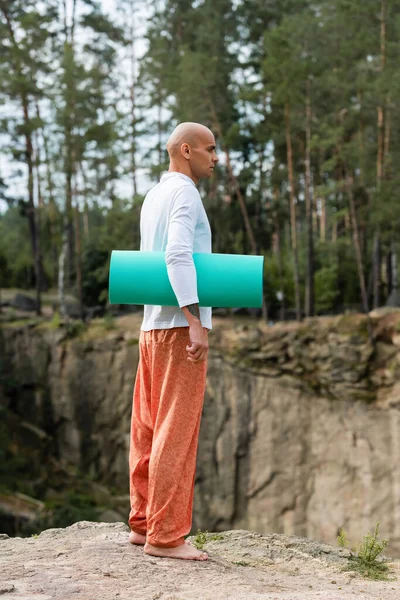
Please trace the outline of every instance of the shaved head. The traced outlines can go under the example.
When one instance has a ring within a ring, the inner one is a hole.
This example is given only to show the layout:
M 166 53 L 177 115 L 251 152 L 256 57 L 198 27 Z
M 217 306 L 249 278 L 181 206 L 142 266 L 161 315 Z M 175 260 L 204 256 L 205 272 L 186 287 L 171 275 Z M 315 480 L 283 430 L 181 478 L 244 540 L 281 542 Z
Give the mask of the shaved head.
M 201 124 L 193 122 L 185 122 L 178 125 L 172 133 L 168 140 L 166 148 L 170 157 L 174 158 L 180 154 L 182 144 L 187 144 L 192 147 L 196 147 L 198 145 L 199 141 L 207 137 L 214 139 L 212 132 L 208 128 Z
M 193 122 L 185 122 L 178 125 L 172 133 L 168 140 L 166 147 L 169 155 L 170 161 L 169 171 L 182 173 L 190 177 L 196 184 L 200 178 L 207 178 L 211 176 L 218 161 L 218 157 L 216 153 L 216 142 L 213 134 L 208 128 L 201 124 Z

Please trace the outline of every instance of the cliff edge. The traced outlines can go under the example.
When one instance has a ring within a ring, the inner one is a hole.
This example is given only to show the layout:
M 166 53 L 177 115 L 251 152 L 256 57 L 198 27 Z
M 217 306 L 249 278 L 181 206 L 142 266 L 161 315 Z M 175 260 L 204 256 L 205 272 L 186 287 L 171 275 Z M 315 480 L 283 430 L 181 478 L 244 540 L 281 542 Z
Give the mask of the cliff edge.
M 262 535 L 245 531 L 229 531 L 209 537 L 204 547 L 209 553 L 209 561 L 202 563 L 147 557 L 141 548 L 128 544 L 128 527 L 122 523 L 95 523 L 83 521 L 66 528 L 45 530 L 39 536 L 30 538 L 10 538 L 0 535 L 0 595 L 2 600 L 115 600 L 309 600 L 398 599 L 398 580 L 386 581 L 367 581 L 352 571 L 342 571 L 349 563 L 350 551 L 298 537 L 281 534 Z M 392 578 L 400 576 L 400 562 L 396 561 L 390 564 Z

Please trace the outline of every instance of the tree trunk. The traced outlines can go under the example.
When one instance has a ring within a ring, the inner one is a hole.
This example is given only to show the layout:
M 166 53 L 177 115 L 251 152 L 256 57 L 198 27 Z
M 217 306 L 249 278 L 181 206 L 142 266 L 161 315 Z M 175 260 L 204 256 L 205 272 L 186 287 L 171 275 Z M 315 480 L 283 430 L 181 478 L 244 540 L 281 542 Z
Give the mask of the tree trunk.
M 246 204 L 241 191 L 240 186 L 235 175 L 234 175 L 230 159 L 229 151 L 224 142 L 224 138 L 222 132 L 213 101 L 209 96 L 209 105 L 213 121 L 213 125 L 217 134 L 226 157 L 226 165 L 229 177 L 233 188 L 238 198 L 239 204 L 242 214 L 244 224 L 250 245 L 252 255 L 253 254 L 257 254 L 257 246 L 253 231 L 248 214 Z
M 337 242 L 337 238 L 338 222 L 336 216 L 333 220 L 332 227 L 332 233 L 331 242 L 334 246 Z
M 66 216 L 64 213 L 63 224 L 63 228 L 62 245 L 60 254 L 59 258 L 58 279 L 58 290 L 59 306 L 60 316 L 65 318 L 67 314 L 65 298 L 65 268 L 66 258 L 68 250 L 68 225 Z
M 378 228 L 375 233 L 373 245 L 373 283 L 373 308 L 379 307 L 380 303 L 380 286 L 381 282 L 380 271 L 380 233 Z
M 390 142 L 391 128 L 390 99 L 390 95 L 387 98 L 385 115 L 386 113 L 384 132 L 383 155 L 383 170 L 382 177 L 385 179 L 390 179 L 391 175 L 391 165 L 389 160 Z
M 252 254 L 257 255 L 257 247 L 253 231 L 248 214 L 246 204 L 240 188 L 239 182 L 233 172 L 228 149 L 225 145 L 223 148 L 226 158 L 226 164 L 228 173 L 233 189 L 237 196 L 239 201 L 239 205 L 241 210 L 246 233 L 249 241 Z
M 326 240 L 326 201 L 325 197 L 321 196 L 320 201 L 320 212 L 321 210 L 320 219 L 320 240 L 323 242 L 327 241 Z
M 381 190 L 381 186 L 384 174 L 385 154 L 385 146 L 389 144 L 385 130 L 385 115 L 383 106 L 378 106 L 377 111 L 377 123 L 378 137 L 377 142 L 378 146 L 377 151 L 377 191 L 379 195 Z M 379 304 L 379 291 L 381 282 L 380 271 L 379 244 L 379 223 L 375 229 L 373 253 L 373 305 L 375 309 Z M 386 18 L 387 0 L 381 0 L 380 27 L 380 38 L 381 60 L 380 70 L 383 72 L 386 64 Z
M 378 192 L 380 191 L 383 172 L 383 160 L 384 128 L 384 116 L 383 107 L 379 106 L 377 110 L 378 115 L 377 120 L 378 137 L 377 164 L 377 188 Z
M 311 151 L 310 147 L 311 143 L 311 109 L 310 82 L 308 78 L 307 83 L 306 114 L 306 136 L 305 159 L 305 190 L 306 212 L 307 248 L 306 272 L 305 293 L 305 313 L 308 318 L 314 315 L 314 261 L 313 238 L 313 208 L 311 184 Z
M 135 42 L 135 0 L 130 0 L 130 42 L 131 54 L 130 58 L 131 74 L 130 96 L 131 108 L 131 125 L 132 129 L 131 152 L 131 167 L 132 173 L 133 195 L 134 200 L 137 195 L 137 184 L 136 161 L 136 99 L 135 95 L 136 81 L 136 65 Z
M 74 80 L 73 73 L 66 70 L 65 77 L 67 81 L 65 103 L 65 127 L 64 131 L 65 141 L 65 182 L 66 204 L 65 208 L 67 223 L 68 251 L 67 256 L 67 276 L 68 286 L 71 287 L 74 273 L 74 242 L 73 219 L 72 181 L 75 170 L 74 157 L 74 132 L 75 110 Z M 63 0 L 64 8 L 64 54 L 71 60 L 65 60 L 71 70 L 74 63 L 74 39 L 76 7 L 76 0 L 72 0 L 72 7 L 71 24 L 68 26 L 67 7 L 67 1 Z
M 273 212 L 273 218 L 275 234 L 276 244 L 275 246 L 278 265 L 279 281 L 280 316 L 280 320 L 283 321 L 285 320 L 285 305 L 286 301 L 284 289 L 284 276 L 283 261 L 281 243 L 280 229 L 278 215 L 276 209 Z M 276 188 L 274 192 L 275 201 L 277 201 L 279 197 L 279 192 Z
M 28 220 L 32 250 L 34 261 L 36 300 L 36 311 L 37 315 L 41 315 L 42 266 L 40 247 L 40 231 L 38 219 L 34 203 L 34 186 L 33 163 L 33 151 L 31 125 L 29 113 L 29 99 L 24 84 L 24 77 L 19 59 L 19 48 L 16 40 L 12 23 L 8 12 L 6 3 L 2 0 L 0 6 L 6 20 L 10 41 L 15 50 L 15 69 L 21 82 L 19 93 L 22 106 L 24 122 L 25 152 L 25 157 L 28 170 L 28 200 L 26 209 L 26 213 Z
M 79 308 L 79 314 L 82 321 L 84 320 L 83 300 L 82 279 L 81 239 L 80 214 L 78 203 L 75 207 L 75 234 L 76 268 L 76 274 L 77 292 Z
M 43 208 L 44 207 L 40 174 L 40 169 L 41 159 L 40 152 L 39 137 L 38 132 L 36 129 L 35 142 L 36 147 L 35 156 L 35 160 L 34 160 L 36 176 L 36 185 L 38 205 L 38 222 L 41 223 L 40 215 Z
M 346 170 L 345 177 L 345 184 L 349 202 L 352 229 L 353 233 L 353 241 L 355 250 L 358 273 L 363 307 L 368 319 L 368 331 L 371 343 L 372 341 L 372 328 L 369 316 L 369 310 L 367 292 L 365 284 L 364 268 L 363 263 L 359 239 L 358 226 L 356 215 L 355 206 L 352 187 L 353 183 L 352 177 L 351 177 Z
M 54 277 L 52 284 L 54 284 L 58 277 L 57 273 L 58 271 L 58 253 L 56 240 L 57 226 L 57 208 L 54 196 L 55 196 L 55 192 L 51 169 L 51 164 L 48 146 L 48 140 L 43 126 L 41 130 L 44 153 L 44 161 L 46 172 L 47 191 L 49 196 L 48 212 L 51 248 L 51 255 Z M 36 113 L 39 120 L 41 118 L 39 106 L 37 102 L 36 107 Z
M 162 134 L 162 112 L 161 97 L 160 95 L 159 105 L 158 103 L 157 110 L 157 120 L 158 148 L 158 165 L 161 170 L 161 167 L 163 163 L 163 157 Z
M 384 109 L 381 104 L 377 109 L 378 146 L 377 151 L 377 188 L 379 192 L 383 174 L 384 152 Z M 387 0 L 381 0 L 380 25 L 380 42 L 381 58 L 380 71 L 383 72 L 386 64 L 386 18 Z
M 287 102 L 285 105 L 285 120 L 286 138 L 287 160 L 288 167 L 289 189 L 290 208 L 291 228 L 291 240 L 293 259 L 294 274 L 295 296 L 296 316 L 297 320 L 301 320 L 300 288 L 299 281 L 298 251 L 297 242 L 296 202 L 293 168 L 292 150 L 290 126 L 290 107 Z
M 386 276 L 387 281 L 386 300 L 388 299 L 392 290 L 392 277 L 391 266 L 392 258 L 391 251 L 390 249 L 386 256 L 386 262 L 385 266 Z
M 77 175 L 79 174 L 82 180 L 82 185 L 81 194 L 83 197 L 84 208 L 83 209 L 83 233 L 85 239 L 89 239 L 90 230 L 89 227 L 89 209 L 87 199 L 87 180 L 85 174 L 84 168 L 81 161 L 76 166 Z
M 391 246 L 391 275 L 392 291 L 397 292 L 398 285 L 397 266 L 397 258 L 395 244 L 394 239 L 392 239 Z

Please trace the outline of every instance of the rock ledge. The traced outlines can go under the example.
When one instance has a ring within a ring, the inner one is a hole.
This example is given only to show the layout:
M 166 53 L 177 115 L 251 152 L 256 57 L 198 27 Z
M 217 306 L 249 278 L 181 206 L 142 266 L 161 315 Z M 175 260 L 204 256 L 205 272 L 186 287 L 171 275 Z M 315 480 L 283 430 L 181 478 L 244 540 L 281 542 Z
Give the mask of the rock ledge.
M 239 530 L 225 532 L 205 545 L 211 559 L 204 563 L 155 558 L 144 555 L 142 549 L 128 544 L 128 528 L 122 523 L 94 523 L 82 521 L 64 529 L 47 529 L 35 538 L 9 538 L 2 536 L 0 540 L 0 600 L 73 600 L 223 600 L 348 600 L 364 598 L 386 600 L 398 600 L 398 581 L 380 582 L 364 580 L 354 573 L 341 571 L 349 555 L 349 551 L 306 539 L 278 534 L 263 535 Z M 400 574 L 400 562 L 392 562 L 392 574 L 398 578 Z

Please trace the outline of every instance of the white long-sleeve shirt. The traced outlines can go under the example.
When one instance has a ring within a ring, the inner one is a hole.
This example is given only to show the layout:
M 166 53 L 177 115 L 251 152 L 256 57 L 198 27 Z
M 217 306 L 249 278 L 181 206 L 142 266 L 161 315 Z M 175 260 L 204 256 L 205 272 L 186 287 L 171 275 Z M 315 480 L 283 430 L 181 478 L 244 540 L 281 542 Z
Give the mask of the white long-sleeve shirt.
M 159 183 L 148 192 L 142 206 L 140 222 L 141 242 L 140 251 L 164 251 L 169 279 L 180 307 L 198 303 L 196 271 L 193 260 L 193 253 L 211 253 L 211 228 L 200 195 L 193 181 L 183 173 L 169 172 L 163 175 Z M 188 327 L 188 322 L 181 308 L 155 305 L 144 305 L 144 317 L 141 328 L 144 332 L 154 329 L 167 329 L 175 327 Z M 211 316 L 212 308 L 200 307 L 200 317 L 203 327 L 212 328 Z

